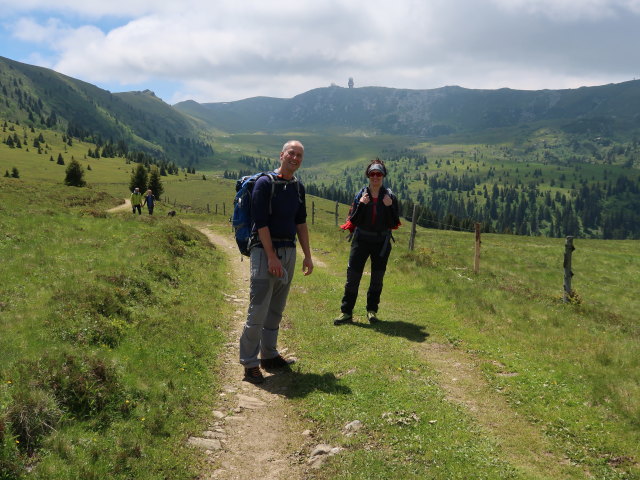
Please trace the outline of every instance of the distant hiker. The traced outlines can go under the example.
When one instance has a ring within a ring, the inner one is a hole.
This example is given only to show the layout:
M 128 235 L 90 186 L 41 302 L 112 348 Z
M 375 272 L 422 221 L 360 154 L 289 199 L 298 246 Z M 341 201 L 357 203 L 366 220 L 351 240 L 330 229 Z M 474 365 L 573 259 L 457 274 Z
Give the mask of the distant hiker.
M 260 367 L 266 370 L 282 368 L 288 368 L 294 361 L 282 357 L 276 348 L 279 328 L 295 269 L 296 255 L 295 241 L 297 235 L 304 255 L 302 270 L 305 276 L 311 274 L 313 270 L 306 216 L 305 192 L 303 187 L 294 176 L 303 161 L 304 147 L 298 140 L 285 143 L 280 154 L 280 167 L 274 171 L 282 181 L 272 182 L 266 175 L 259 178 L 256 182 L 251 195 L 252 238 L 250 242 L 250 301 L 246 323 L 240 338 L 240 362 L 244 367 L 244 380 L 255 384 L 265 382 Z
M 140 216 L 141 212 L 141 206 L 143 202 L 143 196 L 138 187 L 136 187 L 132 193 L 130 198 L 132 207 L 132 213 L 136 214 L 136 209 L 137 211 Z
M 153 213 L 155 202 L 155 197 L 152 193 L 152 190 L 148 189 L 144 197 L 143 206 L 145 203 L 148 209 L 149 215 L 153 215 Z
M 391 250 L 392 231 L 400 226 L 398 202 L 391 190 L 382 185 L 387 173 L 386 167 L 380 159 L 375 158 L 364 171 L 370 183 L 356 194 L 345 224 L 339 228 L 350 231 L 351 247 L 347 270 L 346 281 L 341 307 L 341 315 L 334 319 L 334 325 L 353 323 L 352 313 L 357 299 L 359 286 L 367 259 L 371 258 L 371 277 L 367 295 L 366 315 L 371 324 L 380 321 L 377 315 L 387 263 Z

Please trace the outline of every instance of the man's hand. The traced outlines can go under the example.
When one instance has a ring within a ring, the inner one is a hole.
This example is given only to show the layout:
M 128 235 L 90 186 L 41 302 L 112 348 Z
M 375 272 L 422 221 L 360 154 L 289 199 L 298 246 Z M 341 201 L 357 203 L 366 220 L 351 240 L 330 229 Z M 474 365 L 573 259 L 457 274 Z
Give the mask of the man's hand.
M 268 270 L 270 274 L 280 278 L 284 276 L 284 271 L 280 259 L 275 254 L 268 257 Z
M 302 265 L 302 269 L 304 276 L 310 275 L 313 271 L 314 267 L 312 259 L 309 257 L 305 257 L 303 260 Z

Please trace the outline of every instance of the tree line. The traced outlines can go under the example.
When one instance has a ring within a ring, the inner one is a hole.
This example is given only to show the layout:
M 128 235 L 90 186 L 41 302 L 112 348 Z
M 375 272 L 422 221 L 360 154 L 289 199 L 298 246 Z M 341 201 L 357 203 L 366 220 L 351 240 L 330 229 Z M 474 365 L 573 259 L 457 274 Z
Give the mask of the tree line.
M 418 215 L 417 223 L 422 227 L 473 231 L 475 223 L 481 223 L 483 232 L 525 235 L 542 235 L 556 238 L 567 236 L 610 239 L 640 239 L 640 175 L 619 175 L 614 178 L 605 171 L 603 181 L 590 182 L 584 179 L 564 192 L 543 186 L 541 169 L 532 169 L 531 174 L 534 180 L 525 184 L 517 177 L 513 185 L 505 185 L 495 166 L 489 166 L 484 176 L 467 171 L 457 175 L 449 173 L 427 175 L 423 172 L 416 175 L 413 188 L 407 180 L 407 172 L 428 164 L 426 156 L 410 156 L 411 163 L 401 168 L 398 164 L 398 159 L 411 155 L 408 151 L 394 154 L 384 160 L 394 172 L 384 183 L 398 196 L 401 215 L 411 221 L 415 205 Z M 344 204 L 351 204 L 360 187 L 352 178 L 361 176 L 361 169 L 354 167 L 343 170 L 341 180 L 330 184 L 305 182 L 306 193 Z M 238 160 L 248 168 L 224 172 L 224 178 L 235 179 L 261 171 L 273 170 L 278 164 L 270 159 L 243 155 Z M 449 160 L 437 159 L 435 166 L 449 164 Z M 562 173 L 556 181 L 561 185 L 567 180 Z M 415 180 L 424 186 L 415 192 Z M 556 180 L 552 179 L 550 183 L 555 186 Z
M 617 178 L 603 183 L 589 184 L 585 182 L 577 189 L 568 194 L 541 189 L 535 185 L 505 186 L 495 183 L 491 186 L 483 185 L 480 195 L 474 190 L 448 190 L 441 187 L 420 192 L 415 201 L 411 198 L 407 186 L 401 182 L 385 182 L 395 193 L 399 200 L 401 215 L 410 220 L 416 204 L 419 225 L 430 228 L 472 231 L 475 223 L 481 223 L 484 232 L 524 235 L 543 235 L 551 237 L 569 236 L 610 239 L 640 239 L 640 177 L 633 180 L 621 175 Z M 355 191 L 332 184 L 328 186 L 310 183 L 305 185 L 307 193 L 334 201 L 349 204 L 353 202 Z

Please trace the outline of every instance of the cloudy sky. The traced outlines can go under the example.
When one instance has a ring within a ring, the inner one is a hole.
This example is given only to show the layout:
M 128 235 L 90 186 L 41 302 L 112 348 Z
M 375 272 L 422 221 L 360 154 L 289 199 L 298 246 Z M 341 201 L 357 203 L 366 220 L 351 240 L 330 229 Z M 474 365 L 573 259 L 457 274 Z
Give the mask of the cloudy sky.
M 0 56 L 49 68 L 115 92 L 150 89 L 170 104 L 190 98 L 200 102 L 232 101 L 257 96 L 289 98 L 309 90 L 334 84 L 346 87 L 349 76 L 354 78 L 355 86 L 381 86 L 397 88 L 427 89 L 450 85 L 472 88 L 558 89 L 620 82 L 640 77 L 640 0 L 54 0 L 0 0 Z

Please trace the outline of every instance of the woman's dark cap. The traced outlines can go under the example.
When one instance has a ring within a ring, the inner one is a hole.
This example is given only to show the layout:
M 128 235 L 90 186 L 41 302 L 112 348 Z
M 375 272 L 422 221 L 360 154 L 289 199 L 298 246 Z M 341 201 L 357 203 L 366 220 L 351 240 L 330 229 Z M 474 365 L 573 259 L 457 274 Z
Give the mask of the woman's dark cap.
M 378 171 L 382 173 L 382 174 L 386 176 L 386 170 L 384 166 L 380 164 L 373 164 L 368 168 L 367 173 L 367 175 L 372 172 L 374 171 Z

